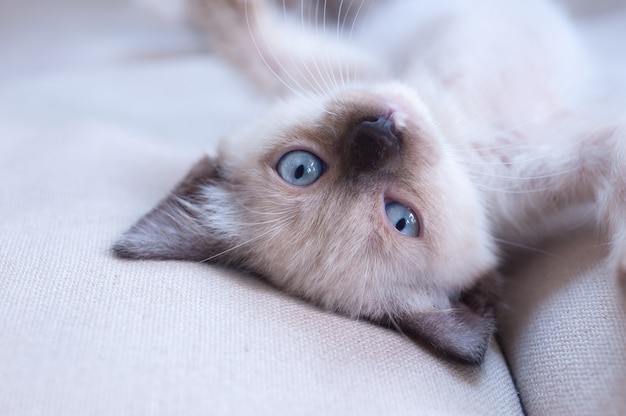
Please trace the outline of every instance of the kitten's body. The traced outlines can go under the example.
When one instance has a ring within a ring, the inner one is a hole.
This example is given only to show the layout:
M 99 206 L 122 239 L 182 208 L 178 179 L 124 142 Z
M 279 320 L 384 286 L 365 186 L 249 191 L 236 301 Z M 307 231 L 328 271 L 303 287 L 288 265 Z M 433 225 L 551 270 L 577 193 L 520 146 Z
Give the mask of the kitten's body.
M 549 215 L 571 205 L 595 202 L 601 221 L 612 233 L 614 268 L 626 275 L 626 156 L 624 112 L 600 101 L 594 73 L 571 24 L 555 7 L 536 0 L 517 6 L 496 1 L 405 2 L 401 20 L 394 5 L 370 4 L 366 20 L 360 8 L 340 12 L 336 27 L 322 14 L 314 23 L 321 35 L 311 33 L 298 6 L 293 14 L 297 24 L 289 23 L 287 9 L 273 15 L 260 0 L 190 0 L 189 15 L 208 32 L 215 49 L 249 75 L 266 93 L 284 98 L 277 106 L 222 142 L 217 159 L 203 159 L 169 198 L 135 225 L 116 246 L 117 253 L 126 257 L 207 260 L 233 264 L 264 276 L 280 288 L 347 315 L 395 325 L 409 335 L 424 338 L 440 350 L 466 361 L 480 361 L 494 324 L 490 281 L 498 265 L 497 242 L 522 243 L 540 234 Z M 295 150 L 305 150 L 322 160 L 324 173 L 305 187 L 289 184 L 279 171 L 284 156 Z M 386 207 L 396 202 L 416 214 L 420 232 L 412 236 L 402 235 L 391 225 Z M 342 15 L 375 29 L 357 37 L 350 22 L 344 27 Z

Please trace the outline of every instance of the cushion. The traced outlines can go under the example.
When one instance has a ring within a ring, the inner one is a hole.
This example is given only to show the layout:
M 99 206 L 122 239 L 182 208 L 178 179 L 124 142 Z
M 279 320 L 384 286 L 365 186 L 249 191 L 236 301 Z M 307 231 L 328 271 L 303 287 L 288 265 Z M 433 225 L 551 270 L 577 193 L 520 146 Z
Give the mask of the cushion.
M 27 46 L 59 60 L 39 61 L 25 54 L 0 80 L 0 297 L 0 414 L 40 415 L 59 414 L 312 414 L 522 414 L 517 392 L 502 354 L 494 341 L 482 366 L 463 366 L 435 356 L 394 331 L 328 313 L 285 294 L 252 277 L 227 268 L 186 262 L 124 261 L 111 256 L 110 247 L 126 228 L 157 203 L 203 153 L 213 151 L 216 140 L 266 105 L 243 80 L 211 55 L 193 54 L 197 41 L 165 26 L 161 31 L 125 6 L 91 2 L 88 12 L 72 9 L 70 22 L 80 22 L 77 29 L 53 31 Z M 53 14 L 47 27 L 62 28 L 67 16 Z M 107 20 L 116 31 L 101 31 Z
M 505 306 L 500 313 L 501 321 L 500 339 L 505 351 L 525 409 L 530 414 L 561 414 L 626 415 L 626 283 L 617 279 L 615 273 L 605 262 L 607 247 L 598 231 L 588 224 L 558 239 L 547 242 L 538 250 L 520 254 L 512 267 L 505 292 L 507 296 Z

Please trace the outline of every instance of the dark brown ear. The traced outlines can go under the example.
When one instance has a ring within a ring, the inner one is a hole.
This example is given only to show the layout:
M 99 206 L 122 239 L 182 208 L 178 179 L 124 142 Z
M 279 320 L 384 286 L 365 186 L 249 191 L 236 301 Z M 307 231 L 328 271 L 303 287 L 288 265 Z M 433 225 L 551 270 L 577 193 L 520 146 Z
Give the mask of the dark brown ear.
M 499 277 L 496 272 L 483 279 L 473 288 L 463 293 L 459 298 L 452 301 L 450 309 L 434 309 L 430 311 L 394 317 L 392 321 L 406 335 L 421 342 L 425 342 L 431 347 L 439 352 L 465 363 L 474 364 L 481 364 L 491 337 L 496 330 L 495 313 L 495 307 L 499 297 Z
M 113 247 L 113 251 L 118 257 L 136 259 L 170 259 L 202 261 L 215 254 L 226 250 L 227 242 L 216 239 L 215 234 L 201 219 L 202 213 L 200 206 L 206 210 L 210 203 L 206 195 L 211 188 L 217 189 L 223 185 L 224 180 L 220 178 L 215 161 L 207 156 L 196 163 L 188 174 L 176 187 L 167 198 L 130 228 Z

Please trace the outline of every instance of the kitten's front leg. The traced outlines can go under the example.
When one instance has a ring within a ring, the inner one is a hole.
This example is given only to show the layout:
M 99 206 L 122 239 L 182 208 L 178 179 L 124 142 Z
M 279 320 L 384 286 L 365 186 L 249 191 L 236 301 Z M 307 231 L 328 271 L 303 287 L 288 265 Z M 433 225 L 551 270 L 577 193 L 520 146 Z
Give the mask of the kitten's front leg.
M 188 16 L 193 24 L 206 32 L 215 51 L 224 57 L 232 64 L 245 73 L 263 90 L 271 94 L 294 93 L 305 96 L 312 92 L 328 94 L 338 87 L 353 80 L 366 81 L 378 80 L 386 71 L 380 62 L 363 51 L 357 50 L 345 41 L 338 30 L 317 32 L 307 25 L 304 17 L 298 18 L 299 12 L 293 13 L 278 9 L 263 0 L 188 0 Z
M 608 260 L 609 266 L 620 278 L 626 282 L 626 120 L 611 128 L 603 129 L 596 134 L 586 134 L 586 139 L 581 141 L 581 145 L 579 158 L 581 167 L 580 176 L 578 183 L 579 188 L 592 187 L 597 210 L 597 222 L 603 229 L 609 241 L 610 249 Z
M 486 188 L 486 194 L 493 208 L 492 217 L 497 237 L 503 240 L 524 243 L 544 238 L 547 222 L 569 205 L 594 204 L 598 225 L 604 229 L 611 247 L 609 260 L 613 269 L 626 280 L 626 122 L 607 124 L 605 115 L 599 118 L 589 116 L 589 111 L 561 115 L 545 123 L 512 133 L 515 138 L 509 139 L 512 144 L 520 137 L 522 146 L 510 145 L 498 145 L 498 140 L 487 146 L 479 145 L 480 162 L 485 164 L 485 171 L 477 174 L 477 182 Z

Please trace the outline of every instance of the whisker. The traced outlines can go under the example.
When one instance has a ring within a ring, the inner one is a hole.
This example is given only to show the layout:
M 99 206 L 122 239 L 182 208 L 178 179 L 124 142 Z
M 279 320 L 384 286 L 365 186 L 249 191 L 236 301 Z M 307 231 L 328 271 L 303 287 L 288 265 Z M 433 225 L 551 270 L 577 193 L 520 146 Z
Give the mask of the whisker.
M 527 181 L 553 178 L 559 176 L 566 175 L 580 170 L 580 167 L 574 167 L 569 169 L 553 172 L 541 175 L 531 176 L 522 176 L 502 175 L 483 171 L 477 170 L 467 169 L 468 172 L 488 177 L 501 179 L 514 180 Z
M 292 92 L 299 97 L 313 103 L 312 96 L 303 94 L 306 90 L 296 81 L 286 69 L 277 57 L 271 45 L 267 40 L 267 38 L 263 37 L 263 42 L 268 49 L 271 56 L 280 68 L 288 77 L 302 92 L 299 92 L 274 70 L 267 60 L 261 49 L 253 32 L 248 11 L 248 2 L 246 0 L 245 7 L 245 16 L 246 22 L 251 39 L 256 50 L 268 70 L 286 87 Z
M 488 162 L 480 160 L 454 159 L 456 161 L 468 165 L 494 165 L 498 166 L 507 165 L 520 165 L 547 159 L 548 158 L 562 153 L 568 151 L 572 148 L 578 146 L 582 143 L 590 138 L 608 124 L 605 121 L 597 124 L 590 132 L 584 135 L 580 139 L 573 141 L 568 141 L 560 147 L 555 149 L 551 152 L 543 153 L 539 155 L 520 160 L 515 160 L 507 162 L 497 161 L 499 162 Z M 497 147 L 492 147 L 489 149 L 514 148 L 521 149 L 534 148 L 534 143 L 522 142 L 524 143 L 511 143 Z M 477 151 L 482 149 L 473 149 Z
M 526 120 L 498 130 L 492 130 L 488 127 L 484 130 L 462 138 L 461 142 L 466 143 L 471 143 L 475 140 L 485 136 L 501 136 L 519 129 L 525 127 L 536 124 L 565 109 L 567 104 L 570 103 L 575 95 L 575 92 L 572 92 L 555 106 L 539 115 L 530 118 Z M 502 113 L 499 117 L 491 119 L 489 124 L 493 125 L 517 114 L 515 109 L 510 109 L 510 111 Z M 514 142 L 507 144 L 487 147 L 478 149 L 458 147 L 459 151 L 468 150 L 490 150 L 506 148 L 510 146 L 515 146 Z M 475 88 L 472 95 L 479 98 L 482 94 L 483 88 Z M 464 107 L 471 107 L 471 103 L 465 102 Z M 533 96 L 539 97 L 541 93 L 537 92 Z
M 282 216 L 287 214 L 275 214 L 278 216 L 275 218 L 270 220 L 254 222 L 241 222 L 237 223 L 240 225 L 247 226 L 257 226 L 274 224 L 281 221 L 284 221 L 284 216 Z
M 337 40 L 341 42 L 342 36 L 341 32 L 340 31 L 342 27 L 341 22 L 342 14 L 343 0 L 341 0 L 339 6 L 336 24 L 336 28 L 335 35 Z M 340 58 L 338 58 L 338 65 L 340 74 L 341 84 L 342 86 L 346 84 L 343 72 L 344 72 L 343 68 L 343 64 Z M 345 60 L 349 62 L 349 59 Z
M 504 239 L 494 237 L 494 240 L 498 243 L 517 248 L 537 253 L 559 260 L 563 261 L 564 259 L 563 257 L 546 250 L 540 249 L 539 248 L 523 244 Z
M 197 262 L 198 264 L 203 263 L 209 262 L 214 259 L 218 257 L 222 256 L 230 252 L 238 249 L 242 247 L 258 240 L 275 231 L 275 228 L 279 227 L 275 227 L 263 233 L 245 241 L 221 252 L 206 258 L 202 260 Z
M 298 74 L 302 79 L 308 86 L 307 91 L 322 93 L 324 91 L 317 79 L 313 74 L 303 56 L 297 54 L 299 61 L 297 64 L 294 56 L 290 55 L 289 58 L 292 65 L 295 69 Z M 302 19 L 302 28 L 304 31 L 304 6 L 302 5 L 301 15 Z M 288 18 L 285 11 L 284 13 L 285 22 Z M 311 7 L 309 3 L 309 9 L 308 13 L 311 14 L 310 7 Z M 303 73 L 302 67 L 308 74 Z M 302 36 L 307 36 L 304 32 Z M 302 86 L 299 87 L 304 90 Z
M 329 53 L 329 48 L 326 51 L 326 56 L 323 63 L 326 75 L 332 83 L 335 90 L 339 89 L 339 86 L 337 82 L 336 74 L 332 67 L 331 57 Z M 327 39 L 326 21 L 327 7 L 327 0 L 324 0 L 323 8 L 322 12 L 322 32 L 324 41 L 328 40 Z M 337 59 L 339 60 L 342 58 L 338 57 Z
M 317 76 L 314 75 L 308 65 L 305 62 L 304 64 L 319 88 L 319 92 L 325 96 L 330 97 L 332 90 L 327 81 L 327 76 L 324 76 L 318 64 L 317 59 L 315 59 L 314 52 L 310 47 L 309 50 L 309 59 L 313 64 L 314 68 L 317 73 Z M 300 18 L 301 22 L 300 22 L 302 30 L 302 36 L 307 36 L 307 33 L 305 32 L 304 9 L 304 4 L 302 0 L 301 5 Z M 319 12 L 319 0 L 317 0 L 315 8 L 315 32 L 319 32 L 318 21 L 317 16 Z M 323 88 L 320 83 L 320 79 L 324 86 Z M 309 9 L 311 5 L 309 2 Z
M 366 282 L 367 284 L 367 279 L 359 279 L 360 283 L 360 287 L 359 306 L 356 315 L 357 322 L 361 316 L 362 309 L 365 302 L 365 295 L 367 291 Z M 370 269 L 369 264 L 366 260 L 365 263 L 365 267 L 364 276 L 370 276 Z
M 284 223 L 280 226 L 272 228 L 273 234 L 270 235 L 265 244 L 266 246 L 270 244 L 273 240 L 278 239 L 276 238 L 283 239 L 284 237 L 284 232 L 288 227 L 293 226 L 293 217 L 285 217 L 287 218 L 283 218 Z
M 515 190 L 511 189 L 499 188 L 490 187 L 476 182 L 476 187 L 481 190 L 486 191 L 497 193 L 508 194 L 520 194 L 539 193 L 557 190 L 559 185 L 555 185 L 538 188 L 524 189 L 523 190 L 519 189 Z
M 273 216 L 290 214 L 293 210 L 293 208 L 291 207 L 286 207 L 284 210 L 280 211 L 264 212 L 255 210 L 249 207 L 245 206 L 242 202 L 237 199 L 234 200 L 242 207 L 242 208 L 251 213 L 260 216 Z
M 393 315 L 388 309 L 385 304 L 383 307 L 385 311 L 386 317 L 387 318 L 391 328 L 395 329 L 402 337 L 412 342 L 414 341 L 403 331 L 403 330 L 399 324 L 398 324 Z
M 332 81 L 336 90 L 338 87 L 332 65 L 330 61 L 330 56 L 327 48 L 326 50 L 326 56 L 324 60 L 324 65 L 325 71 L 330 81 Z M 323 0 L 322 15 L 322 32 L 324 42 L 327 42 L 327 30 L 326 26 L 327 4 L 327 0 Z M 319 0 L 317 0 L 317 6 L 319 7 Z
M 365 3 L 365 0 L 361 0 L 361 1 L 357 10 L 353 18 L 352 17 L 352 21 L 349 34 L 347 38 L 349 43 L 353 43 L 353 33 L 356 26 L 362 9 Z M 357 63 L 355 60 L 353 70 L 354 78 L 356 79 L 358 71 L 357 68 Z M 352 7 L 354 0 L 351 0 L 348 10 Z
M 321 84 L 319 79 L 321 76 L 319 69 L 317 69 L 318 75 L 317 77 L 311 69 L 304 56 L 299 55 L 300 62 L 298 63 L 301 65 L 296 65 L 293 57 L 291 57 L 291 61 L 294 65 L 298 71 L 299 75 L 303 77 L 311 89 L 310 90 L 325 96 L 329 96 L 325 88 Z M 300 7 L 300 12 L 302 31 L 302 36 L 306 36 L 305 30 L 304 15 L 304 4 L 302 1 Z M 313 58 L 313 54 L 312 50 L 308 57 L 312 60 L 315 66 L 318 66 Z M 302 66 L 308 75 L 303 74 L 300 69 L 300 66 Z M 311 6 L 309 2 L 309 14 L 313 13 L 310 10 Z
M 267 39 L 268 38 L 263 38 L 263 42 L 268 48 L 271 55 L 281 69 L 295 84 L 300 90 L 299 92 L 274 70 L 267 60 L 259 45 L 258 41 L 254 35 L 252 30 L 246 0 L 245 17 L 252 42 L 258 54 L 266 67 L 275 78 L 290 91 L 297 96 L 326 114 L 335 115 L 337 114 L 328 110 L 318 101 L 318 98 L 315 94 L 315 88 L 308 90 L 302 87 L 285 68 L 279 60 Z M 312 76 L 311 78 L 317 83 L 318 77 Z M 323 95 L 330 97 L 329 92 L 323 92 Z M 304 19 L 303 14 L 301 19 Z M 308 68 L 305 63 L 305 68 Z M 322 89 L 320 86 L 320 93 Z

